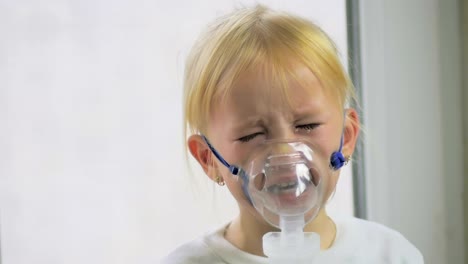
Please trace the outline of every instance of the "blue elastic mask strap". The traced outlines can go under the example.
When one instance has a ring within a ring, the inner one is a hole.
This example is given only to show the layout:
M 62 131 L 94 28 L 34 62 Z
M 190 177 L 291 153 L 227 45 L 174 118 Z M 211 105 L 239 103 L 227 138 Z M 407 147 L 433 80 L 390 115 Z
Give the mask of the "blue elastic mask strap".
M 343 146 L 344 142 L 344 132 L 345 134 L 344 127 L 346 119 L 346 113 L 345 111 L 343 122 L 343 129 L 342 134 L 340 140 L 340 145 L 338 151 L 333 152 L 330 158 L 330 168 L 334 170 L 337 170 L 344 166 L 346 163 L 346 159 L 343 154 L 342 151 Z
M 340 141 L 340 144 L 338 152 L 342 153 L 342 149 L 344 142 L 345 125 L 346 119 L 346 110 L 345 108 L 344 113 L 345 111 L 342 125 L 343 130 L 342 128 L 342 133 Z
M 344 132 L 343 132 L 341 137 L 340 144 L 338 152 L 342 152 L 342 150 L 344 142 Z
M 232 165 L 229 164 L 219 153 L 210 143 L 207 138 L 203 135 L 202 136 L 203 140 L 205 141 L 209 148 L 216 157 L 223 165 L 227 167 L 232 174 L 237 176 L 241 178 L 242 182 L 242 189 L 244 193 L 244 194 L 251 204 L 253 204 L 250 196 L 248 190 L 249 178 L 246 174 L 245 171 L 236 166 Z
M 233 175 L 238 175 L 239 173 L 239 168 L 235 166 L 229 164 L 214 148 L 209 142 L 207 138 L 203 135 L 202 136 L 202 137 L 207 144 L 210 149 L 220 162 L 228 168 Z

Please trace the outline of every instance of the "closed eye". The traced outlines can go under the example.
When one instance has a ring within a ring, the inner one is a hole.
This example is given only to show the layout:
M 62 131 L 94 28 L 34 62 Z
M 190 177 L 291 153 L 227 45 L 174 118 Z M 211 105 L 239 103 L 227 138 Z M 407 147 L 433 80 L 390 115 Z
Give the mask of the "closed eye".
M 315 123 L 310 123 L 312 124 L 308 124 L 300 125 L 296 126 L 296 130 L 303 130 L 307 132 L 309 132 L 314 129 L 318 127 L 321 124 Z
M 238 141 L 244 142 L 248 142 L 253 139 L 257 136 L 263 134 L 262 132 L 259 132 L 252 134 L 239 138 Z

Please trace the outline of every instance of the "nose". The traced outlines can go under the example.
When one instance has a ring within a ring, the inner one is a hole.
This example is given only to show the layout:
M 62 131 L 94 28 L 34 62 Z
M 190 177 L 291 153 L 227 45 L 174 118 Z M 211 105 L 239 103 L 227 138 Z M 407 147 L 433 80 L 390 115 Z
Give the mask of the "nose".
M 285 118 L 279 118 L 274 124 L 271 128 L 270 134 L 271 138 L 269 139 L 282 140 L 294 140 L 297 136 L 294 124 L 293 124 Z

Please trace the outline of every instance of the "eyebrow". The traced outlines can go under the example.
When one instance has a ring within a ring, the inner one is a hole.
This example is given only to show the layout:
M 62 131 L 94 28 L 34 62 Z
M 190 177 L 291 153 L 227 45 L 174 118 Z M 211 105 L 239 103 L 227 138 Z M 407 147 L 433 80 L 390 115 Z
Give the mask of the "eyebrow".
M 308 110 L 300 111 L 295 111 L 293 114 L 293 118 L 295 121 L 307 119 L 311 118 L 315 118 L 321 116 L 322 116 L 325 111 L 320 111 L 316 109 L 312 109 Z
M 311 100 L 304 104 L 300 104 L 299 107 L 291 107 L 291 112 L 292 110 L 293 115 L 296 119 L 299 117 L 303 118 L 304 117 L 314 115 L 314 116 L 319 115 L 319 113 L 324 111 L 327 110 L 323 107 L 323 103 L 319 100 Z
M 237 131 L 251 127 L 254 127 L 259 126 L 264 124 L 265 122 L 262 118 L 258 117 L 254 116 L 256 117 L 252 117 L 242 118 L 242 122 L 238 122 L 237 124 L 233 124 L 233 128 L 236 132 Z

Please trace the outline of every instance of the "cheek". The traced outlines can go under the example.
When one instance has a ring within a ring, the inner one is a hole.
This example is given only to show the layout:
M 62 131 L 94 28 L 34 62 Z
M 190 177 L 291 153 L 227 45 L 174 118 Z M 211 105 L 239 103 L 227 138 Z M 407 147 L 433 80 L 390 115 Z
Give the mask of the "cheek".
M 238 180 L 237 176 L 233 176 L 231 173 L 226 170 L 228 172 L 223 174 L 223 178 L 224 176 L 225 178 L 226 185 L 232 195 L 239 205 L 243 206 L 247 206 L 250 207 L 250 203 L 244 193 L 242 189 L 242 181 Z
M 223 158 L 231 165 L 238 167 L 245 168 L 247 166 L 246 161 L 252 151 L 251 146 L 234 142 L 226 142 L 220 146 L 220 152 Z M 220 163 L 223 168 L 223 173 L 228 176 L 232 178 L 236 178 L 237 176 L 232 175 L 226 167 Z
M 326 203 L 335 190 L 339 177 L 339 172 L 335 172 L 330 175 L 329 181 L 327 185 L 325 199 L 324 198 L 324 203 Z
M 229 145 L 229 149 L 226 149 L 226 153 L 232 161 L 235 164 L 239 166 L 244 165 L 242 164 L 241 164 L 246 158 L 252 150 L 251 145 L 249 145 L 249 143 L 230 142 L 230 143 L 225 145 Z
M 306 136 L 309 141 L 313 143 L 316 147 L 320 148 L 320 150 L 326 157 L 328 161 L 330 158 L 332 153 L 339 150 L 340 142 L 342 134 L 342 129 L 338 122 L 334 121 L 325 124 L 320 127 L 315 131 Z

